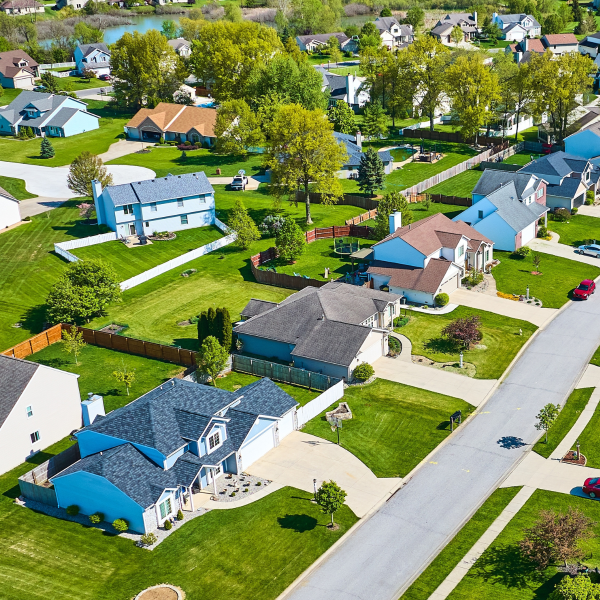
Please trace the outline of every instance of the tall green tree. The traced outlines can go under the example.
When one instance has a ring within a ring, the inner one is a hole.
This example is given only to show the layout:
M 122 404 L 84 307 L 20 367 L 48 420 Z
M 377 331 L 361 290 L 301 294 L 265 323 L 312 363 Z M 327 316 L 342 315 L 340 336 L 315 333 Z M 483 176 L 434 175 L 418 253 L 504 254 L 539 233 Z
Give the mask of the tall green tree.
M 108 171 L 102 160 L 99 156 L 91 154 L 89 151 L 84 151 L 73 160 L 69 168 L 69 173 L 67 177 L 67 182 L 69 189 L 81 195 L 90 197 L 93 195 L 91 182 L 95 180 L 99 181 L 103 188 L 113 184 L 113 177 Z
M 358 186 L 361 191 L 374 195 L 375 190 L 382 188 L 385 180 L 385 170 L 384 165 L 377 152 L 372 148 L 368 148 L 361 156 L 358 172 Z
M 370 103 L 365 106 L 362 127 L 362 133 L 368 138 L 383 136 L 387 135 L 388 131 L 387 122 L 387 116 L 382 106 L 378 101 L 373 103 Z
M 225 368 L 229 355 L 229 351 L 220 345 L 217 339 L 213 336 L 209 336 L 203 342 L 198 353 L 199 357 L 199 366 L 203 372 L 210 376 L 212 382 L 215 387 L 217 386 L 217 377 L 221 371 Z
M 337 174 L 347 157 L 345 149 L 338 143 L 333 134 L 333 127 L 321 110 L 308 110 L 298 105 L 283 105 L 276 115 L 269 131 L 269 138 L 267 147 L 266 164 L 271 170 L 271 190 L 278 197 L 284 195 L 293 196 L 298 188 L 304 189 L 306 200 L 306 215 L 307 225 L 312 223 L 310 208 L 310 194 L 311 188 L 322 194 L 322 203 L 335 203 L 342 194 L 342 189 Z
M 225 153 L 245 156 L 248 152 L 249 148 L 259 146 L 263 140 L 259 117 L 253 112 L 245 101 L 241 99 L 224 101 L 218 108 L 215 129 L 215 133 L 217 140 L 217 151 Z
M 224 16 L 225 20 L 234 23 L 241 23 L 243 20 L 243 16 L 241 8 L 238 4 L 234 3 L 229 3 L 225 5 L 225 12 Z
M 50 72 L 44 72 L 40 77 L 41 84 L 44 86 L 49 93 L 56 93 L 60 91 L 60 85 L 59 78 L 54 75 Z
M 461 27 L 457 24 L 452 30 L 450 34 L 450 38 L 453 43 L 458 46 L 463 40 L 464 42 L 464 34 Z
M 41 142 L 40 157 L 44 159 L 49 159 L 55 157 L 55 151 L 48 137 L 43 137 Z
M 559 404 L 555 405 L 551 403 L 547 403 L 540 411 L 536 417 L 537 421 L 535 426 L 537 430 L 541 430 L 545 432 L 545 443 L 548 444 L 548 431 L 556 420 L 559 414 L 561 408 Z
M 288 261 L 293 262 L 304 252 L 306 245 L 306 236 L 293 217 L 286 217 L 280 228 L 276 232 L 276 248 L 279 257 Z
M 325 33 L 340 30 L 340 20 L 344 13 L 341 0 L 292 0 L 290 17 L 289 21 L 292 29 L 298 35 Z
M 173 20 L 169 19 L 162 22 L 161 33 L 169 40 L 177 38 L 178 29 L 176 24 Z
M 82 21 L 81 21 L 74 26 L 74 36 L 80 44 L 90 44 L 103 42 L 104 38 L 104 34 L 102 30 L 91 26 Z
M 421 26 L 422 27 L 424 23 L 425 14 L 423 9 L 418 6 L 414 6 L 408 9 L 404 22 L 408 24 L 412 25 L 415 34 Z
M 253 242 L 258 240 L 261 236 L 257 226 L 254 221 L 249 215 L 242 201 L 237 199 L 232 209 L 228 224 L 237 234 L 235 244 L 242 249 L 248 249 Z
M 327 112 L 328 118 L 333 125 L 335 131 L 345 134 L 354 134 L 357 130 L 354 112 L 347 103 L 342 100 L 338 100 L 330 106 Z

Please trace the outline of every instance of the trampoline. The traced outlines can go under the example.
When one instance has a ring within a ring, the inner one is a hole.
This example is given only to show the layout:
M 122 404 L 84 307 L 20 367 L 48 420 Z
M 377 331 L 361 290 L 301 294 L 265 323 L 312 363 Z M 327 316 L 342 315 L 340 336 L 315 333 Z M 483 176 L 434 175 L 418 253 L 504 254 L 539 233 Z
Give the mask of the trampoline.
M 360 249 L 359 242 L 359 238 L 345 237 L 338 238 L 334 238 L 334 253 L 344 256 L 348 256 L 356 252 Z

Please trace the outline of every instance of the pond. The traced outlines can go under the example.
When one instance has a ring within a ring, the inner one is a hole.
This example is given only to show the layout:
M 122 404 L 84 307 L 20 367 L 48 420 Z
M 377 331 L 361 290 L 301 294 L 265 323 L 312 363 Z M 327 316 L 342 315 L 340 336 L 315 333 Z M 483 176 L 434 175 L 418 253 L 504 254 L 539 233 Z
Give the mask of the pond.
M 122 37 L 124 33 L 128 32 L 132 33 L 136 31 L 143 34 L 152 29 L 161 30 L 163 21 L 168 20 L 173 20 L 177 26 L 179 15 L 138 15 L 130 18 L 133 23 L 107 28 L 104 33 L 104 42 L 108 44 L 112 44 Z

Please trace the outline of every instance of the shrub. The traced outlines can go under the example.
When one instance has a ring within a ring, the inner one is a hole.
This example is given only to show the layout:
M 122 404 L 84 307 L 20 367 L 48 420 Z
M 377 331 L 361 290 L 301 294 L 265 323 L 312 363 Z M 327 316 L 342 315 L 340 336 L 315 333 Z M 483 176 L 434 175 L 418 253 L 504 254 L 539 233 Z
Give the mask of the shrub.
M 363 381 L 367 380 L 374 375 L 374 369 L 369 363 L 363 362 L 354 369 L 353 373 L 353 377 L 358 380 Z
M 104 514 L 100 512 L 96 512 L 96 513 L 89 515 L 89 519 L 92 524 L 97 524 L 104 521 Z
M 392 336 L 389 336 L 388 340 L 389 348 L 389 353 L 391 356 L 395 356 L 401 353 L 401 345 L 400 341 L 396 338 Z
M 522 246 L 522 247 L 513 252 L 512 255 L 513 257 L 523 259 L 529 255 L 531 251 L 531 249 L 527 246 Z
M 585 205 L 589 205 L 588 206 L 593 204 L 593 199 L 586 198 L 585 203 L 584 201 Z
M 285 220 L 283 216 L 279 215 L 267 215 L 259 226 L 259 230 L 264 234 L 270 236 L 276 236 L 279 230 L 283 224 Z
M 408 316 L 402 317 L 401 316 L 395 318 L 393 323 L 395 328 L 399 328 L 404 326 L 409 322 L 409 318 Z
M 547 227 L 543 226 L 539 228 L 538 231 L 537 237 L 541 238 L 545 238 L 548 237 L 548 231 Z
M 31 221 L 31 217 L 29 216 L 27 216 L 22 219 L 22 220 L 27 222 Z
M 234 490 L 232 493 L 231 491 L 230 497 L 234 497 L 236 496 L 236 492 Z
M 164 529 L 168 531 L 169 530 L 171 530 L 173 526 L 170 520 L 166 520 L 163 525 Z
M 574 207 L 571 211 L 571 215 L 576 215 L 578 211 L 578 208 Z
M 158 539 L 156 535 L 154 533 L 150 532 L 145 534 L 141 536 L 140 541 L 142 545 L 146 546 L 150 546 L 156 543 Z
M 120 518 L 122 519 L 116 519 L 112 524 L 115 529 L 120 532 L 124 532 L 128 530 L 129 526 L 127 520 Z
M 80 510 L 79 506 L 75 505 L 71 505 L 67 507 L 66 511 L 69 516 L 76 516 L 79 514 Z
M 553 214 L 553 218 L 555 221 L 564 222 L 568 221 L 571 215 L 569 210 L 562 208 L 555 209 L 555 210 Z
M 585 204 L 588 205 L 592 205 L 595 199 L 595 195 L 593 190 L 588 190 L 586 193 L 586 197 Z
M 261 486 L 262 484 L 262 482 L 261 481 L 257 481 L 256 484 L 256 486 Z
M 178 521 L 180 521 L 184 520 L 184 515 L 181 509 L 179 510 L 178 511 L 176 517 Z
M 184 143 L 185 146 L 191 146 L 192 144 L 190 140 L 186 140 Z
M 449 298 L 448 294 L 444 293 L 441 293 L 435 296 L 435 304 L 441 307 L 445 306 L 449 303 Z

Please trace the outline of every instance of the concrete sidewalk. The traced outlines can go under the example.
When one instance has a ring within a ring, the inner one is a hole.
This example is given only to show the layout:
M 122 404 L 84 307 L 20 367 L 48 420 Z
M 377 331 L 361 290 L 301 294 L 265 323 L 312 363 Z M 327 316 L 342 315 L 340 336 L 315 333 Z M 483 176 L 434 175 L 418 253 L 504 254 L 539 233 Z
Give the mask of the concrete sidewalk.
M 31 217 L 51 210 L 58 207 L 70 198 L 59 198 L 37 197 L 20 201 L 20 209 L 21 217 L 24 218 L 28 216 Z
M 140 141 L 126 140 L 119 140 L 111 145 L 107 151 L 99 155 L 99 158 L 104 162 L 108 162 L 139 151 L 149 144 Z

